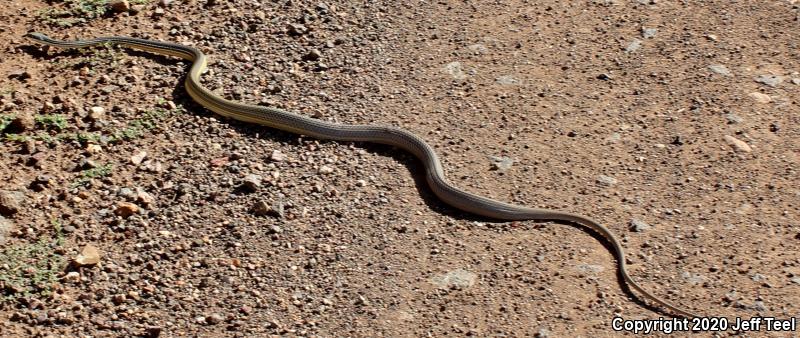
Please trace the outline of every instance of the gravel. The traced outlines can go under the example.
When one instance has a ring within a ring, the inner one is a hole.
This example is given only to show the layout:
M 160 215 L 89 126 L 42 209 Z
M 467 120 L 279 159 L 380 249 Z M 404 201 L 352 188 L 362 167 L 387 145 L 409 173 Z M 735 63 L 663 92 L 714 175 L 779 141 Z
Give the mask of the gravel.
M 22 194 L 13 212 L 0 210 L 15 226 L 2 245 L 17 250 L 41 243 L 55 266 L 51 293 L 6 299 L 0 311 L 0 331 L 9 336 L 500 336 L 569 335 L 613 336 L 610 327 L 596 324 L 617 315 L 633 319 L 670 315 L 643 306 L 620 288 L 614 258 L 600 241 L 578 225 L 532 221 L 503 222 L 470 214 L 443 204 L 427 186 L 422 164 L 400 148 L 365 143 L 324 141 L 222 117 L 195 104 L 182 86 L 190 62 L 105 47 L 78 53 L 36 47 L 20 36 L 33 29 L 62 39 L 117 34 L 189 44 L 207 53 L 210 70 L 201 76 L 203 84 L 224 98 L 274 107 L 330 122 L 404 127 L 425 139 L 438 153 L 449 181 L 469 192 L 535 208 L 549 208 L 587 215 L 610 228 L 623 242 L 634 278 L 646 289 L 690 310 L 731 318 L 757 307 L 797 312 L 797 260 L 795 221 L 798 133 L 792 109 L 800 99 L 793 82 L 798 70 L 791 53 L 793 9 L 788 2 L 710 3 L 591 1 L 568 7 L 564 2 L 420 2 L 408 7 L 385 1 L 218 1 L 130 2 L 130 9 L 60 26 L 78 14 L 46 20 L 48 10 L 66 11 L 75 1 L 10 1 L 0 9 L 3 74 L 28 74 L 30 78 L 0 76 L 0 125 L 12 120 L 0 136 L 0 189 Z M 62 269 L 89 243 L 103 252 L 99 264 Z M 437 287 L 430 279 L 462 269 L 461 286 Z M 629 231 L 631 218 L 646 219 L 653 227 L 643 232 Z M 506 171 L 486 160 L 489 154 L 514 160 Z M 261 186 L 254 190 L 243 189 L 246 176 L 259 175 Z M 775 87 L 752 80 L 762 75 L 783 77 Z M 725 140 L 725 134 L 747 144 L 750 154 Z M 729 304 L 721 299 L 735 287 L 740 298 Z M 601 172 L 621 182 L 608 187 L 600 179 Z M 104 114 L 91 116 L 93 107 L 103 107 Z M 43 114 L 64 127 L 44 123 Z M 624 51 L 636 38 L 638 50 Z M 708 65 L 724 66 L 723 76 Z M 147 153 L 135 165 L 132 156 Z M 768 278 L 754 282 L 755 272 Z M 259 203 L 266 215 L 253 212 Z

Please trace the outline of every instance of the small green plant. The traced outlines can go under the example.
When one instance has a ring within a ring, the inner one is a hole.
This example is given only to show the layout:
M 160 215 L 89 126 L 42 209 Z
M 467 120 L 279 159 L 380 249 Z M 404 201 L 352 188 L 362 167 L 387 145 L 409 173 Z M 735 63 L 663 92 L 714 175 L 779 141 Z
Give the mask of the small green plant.
M 95 178 L 104 177 L 110 175 L 113 170 L 113 166 L 111 163 L 107 163 L 107 164 L 93 168 L 85 170 L 81 172 L 79 178 L 72 183 L 70 187 L 75 188 L 87 184 L 91 179 Z
M 4 133 L 2 132 L 11 124 L 15 117 L 15 115 L 13 114 L 0 114 L 0 133 Z
M 67 125 L 67 121 L 65 116 L 60 114 L 45 114 L 43 115 L 39 115 L 35 117 L 36 123 L 48 128 L 52 128 L 60 130 L 66 129 Z
M 40 236 L 37 242 L 33 243 L 11 245 L 0 250 L 0 302 L 7 302 L 21 297 L 26 298 L 31 296 L 46 297 L 52 293 L 54 287 L 58 281 L 58 274 L 64 268 L 66 261 L 65 257 L 59 253 L 64 244 L 64 238 L 61 225 L 58 220 L 51 221 L 54 235 L 46 235 Z
M 40 11 L 38 15 L 39 19 L 46 23 L 60 27 L 69 27 L 84 24 L 91 20 L 105 15 L 108 10 L 108 0 L 65 0 L 61 9 L 50 8 Z
M 11 142 L 21 142 L 19 143 L 26 142 L 29 138 L 29 137 L 25 135 L 17 134 L 6 134 L 5 136 L 5 140 Z

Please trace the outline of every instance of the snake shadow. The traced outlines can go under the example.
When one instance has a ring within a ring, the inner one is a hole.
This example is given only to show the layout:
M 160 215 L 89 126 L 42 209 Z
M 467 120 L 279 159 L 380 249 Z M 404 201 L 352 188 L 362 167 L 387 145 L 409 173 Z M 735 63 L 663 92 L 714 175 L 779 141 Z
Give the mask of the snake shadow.
M 321 143 L 353 144 L 371 153 L 389 157 L 405 167 L 414 181 L 414 185 L 426 206 L 435 212 L 460 220 L 487 222 L 495 224 L 509 224 L 509 221 L 498 220 L 475 215 L 452 207 L 444 203 L 433 193 L 424 177 L 425 168 L 419 160 L 411 154 L 392 146 L 366 142 L 346 142 L 314 139 Z M 213 117 L 219 121 L 228 124 L 239 133 L 248 137 L 269 139 L 275 142 L 288 144 L 296 143 L 299 135 L 265 126 L 240 121 L 219 115 L 209 110 L 196 102 L 188 95 L 183 85 L 187 75 L 184 73 L 179 82 L 170 93 L 173 102 L 180 104 L 189 111 L 200 116 Z M 17 47 L 38 60 L 49 59 L 58 56 L 73 55 L 85 55 L 77 50 L 44 50 L 34 45 L 24 45 Z M 617 283 L 624 292 L 630 296 L 631 301 L 642 307 L 657 313 L 670 314 L 662 308 L 644 301 L 642 297 L 638 297 L 625 282 L 620 270 L 616 268 Z M 588 228 L 576 223 L 554 220 L 543 222 L 570 226 L 579 230 L 594 238 L 618 259 L 625 259 L 617 257 L 611 244 L 601 235 Z M 176 62 L 175 58 L 160 55 L 146 52 L 127 49 L 126 54 L 152 59 L 160 65 L 169 66 L 175 66 Z M 504 231 L 508 232 L 528 230 L 536 230 L 529 227 L 524 228 L 506 227 L 495 227 L 495 231 Z M 541 219 L 528 221 L 542 223 Z M 74 66 L 79 68 L 81 63 Z

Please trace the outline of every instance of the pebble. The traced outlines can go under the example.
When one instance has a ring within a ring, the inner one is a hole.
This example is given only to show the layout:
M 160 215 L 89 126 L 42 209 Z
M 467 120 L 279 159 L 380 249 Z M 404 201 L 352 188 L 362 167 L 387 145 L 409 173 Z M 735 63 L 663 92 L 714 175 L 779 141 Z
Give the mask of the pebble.
M 65 280 L 68 282 L 74 283 L 78 283 L 80 280 L 80 273 L 79 273 L 75 271 L 69 271 L 65 276 Z
M 258 201 L 253 205 L 252 210 L 255 215 L 260 216 L 272 215 L 282 217 L 283 211 L 283 207 L 282 202 L 279 206 L 277 203 L 274 207 L 263 201 Z
M 520 83 L 520 81 L 516 78 L 510 75 L 506 75 L 496 78 L 496 82 L 499 84 L 504 85 L 516 85 Z
M 728 113 L 724 115 L 729 124 L 735 124 L 743 122 L 743 118 L 733 113 Z
M 323 174 L 330 174 L 334 172 L 334 168 L 331 167 L 326 165 L 322 165 L 318 170 L 318 173 Z
M 792 81 L 792 83 L 796 85 L 800 85 L 800 78 L 793 78 Z
M 304 60 L 311 61 L 316 61 L 322 58 L 322 52 L 317 49 L 313 49 L 307 53 L 303 58 Z
M 455 79 L 458 80 L 462 80 L 466 78 L 466 74 L 463 70 L 461 63 L 457 61 L 456 61 L 449 63 L 444 66 L 444 71 L 449 74 Z
M 139 212 L 139 207 L 135 204 L 127 202 L 118 202 L 115 210 L 115 214 L 122 217 L 128 217 Z
M 130 9 L 130 3 L 126 0 L 112 0 L 108 2 L 108 6 L 112 9 L 112 11 L 119 13 L 127 11 Z
M 753 92 L 749 94 L 748 95 L 748 96 L 758 103 L 767 104 L 765 103 L 769 103 L 773 100 L 772 99 L 769 95 L 758 92 Z
M 729 135 L 725 135 L 724 138 L 725 142 L 732 147 L 735 151 L 740 152 L 749 153 L 753 150 L 752 149 L 747 143 Z
M 258 175 L 252 174 L 245 176 L 243 180 L 242 181 L 242 187 L 247 190 L 251 192 L 254 192 L 258 190 L 262 185 L 262 177 Z
M 708 67 L 712 72 L 725 76 L 730 76 L 731 74 L 727 67 L 723 65 L 716 64 L 714 65 L 709 65 Z
M 4 190 L 0 190 L 0 215 L 7 216 L 11 216 L 17 213 L 21 209 L 23 204 L 25 200 L 25 196 L 22 192 L 16 191 Z
M 90 108 L 88 116 L 87 116 L 90 121 L 95 122 L 103 120 L 105 116 L 105 108 L 97 106 L 94 106 Z
M 447 272 L 446 274 L 437 276 L 430 281 L 435 285 L 441 288 L 454 288 L 461 289 L 473 286 L 477 280 L 477 274 L 461 269 L 458 269 Z
M 80 254 L 76 256 L 73 260 L 78 266 L 83 266 L 94 265 L 99 263 L 101 258 L 100 251 L 94 245 L 88 244 L 83 247 Z
M 33 130 L 35 129 L 35 120 L 32 114 L 25 112 L 19 112 L 12 121 L 9 126 L 9 129 L 15 132 L 21 132 Z
M 601 272 L 605 270 L 604 266 L 599 265 L 587 264 L 580 264 L 576 266 L 576 270 L 586 273 L 592 273 L 596 274 Z
M 655 37 L 655 36 L 657 33 L 657 29 L 655 28 L 642 28 L 642 34 L 643 38 L 648 39 Z
M 155 199 L 151 194 L 147 192 L 143 189 L 137 186 L 136 191 L 136 201 L 142 204 L 146 207 L 152 206 L 155 202 Z
M 548 330 L 547 328 L 541 327 L 534 336 L 536 338 L 549 338 L 551 334 L 550 335 L 550 330 Z
M 634 39 L 625 49 L 625 51 L 629 53 L 634 52 L 640 48 L 641 47 L 642 41 L 638 39 Z
M 630 224 L 630 229 L 633 231 L 638 232 L 642 232 L 651 228 L 651 227 L 652 226 L 645 222 L 638 219 L 631 219 Z
M 87 153 L 92 154 L 97 154 L 102 152 L 102 148 L 100 145 L 94 144 L 87 144 L 86 149 Z
M 282 162 L 286 160 L 286 155 L 284 154 L 279 150 L 273 150 L 270 157 L 271 160 L 277 162 Z
M 147 152 L 143 151 L 139 151 L 130 157 L 130 161 L 135 165 L 138 165 L 142 163 L 144 159 L 147 155 Z
M 491 166 L 491 170 L 497 170 L 502 172 L 510 169 L 514 162 L 513 158 L 502 156 L 488 156 L 491 161 L 492 161 Z
M 782 76 L 772 75 L 761 75 L 754 78 L 755 82 L 767 85 L 771 87 L 776 87 L 781 83 L 782 83 L 784 79 Z
M 473 44 L 466 47 L 471 51 L 476 54 L 483 54 L 487 52 L 488 52 L 488 48 L 483 44 L 477 43 L 478 44 Z
M 614 178 L 609 176 L 603 175 L 599 175 L 596 180 L 599 184 L 606 186 L 611 186 L 617 183 L 618 181 Z
M 287 30 L 290 34 L 295 35 L 301 35 L 305 34 L 308 30 L 309 29 L 305 26 L 301 24 L 289 24 L 287 28 Z
M 13 222 L 10 220 L 2 216 L 0 216 L 0 245 L 4 244 L 9 236 L 9 234 L 15 230 L 15 226 Z
M 224 319 L 224 317 L 219 314 L 215 313 L 214 313 L 206 317 L 205 318 L 205 322 L 208 324 L 213 325 L 221 323 Z

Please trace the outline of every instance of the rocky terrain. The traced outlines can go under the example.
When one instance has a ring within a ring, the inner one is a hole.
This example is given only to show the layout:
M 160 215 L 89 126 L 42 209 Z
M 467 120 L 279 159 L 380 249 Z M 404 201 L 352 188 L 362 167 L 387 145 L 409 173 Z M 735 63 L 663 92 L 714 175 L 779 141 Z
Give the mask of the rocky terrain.
M 792 0 L 740 2 L 718 1 L 393 1 L 95 0 L 9 1 L 0 8 L 0 324 L 0 337 L 367 336 L 587 337 L 620 335 L 611 329 L 611 318 L 654 319 L 671 315 L 625 290 L 606 242 L 577 225 L 536 221 L 500 222 L 455 210 L 438 200 L 426 185 L 421 164 L 409 154 L 387 146 L 323 141 L 223 118 L 192 102 L 182 86 L 189 62 L 110 46 L 74 51 L 41 47 L 22 37 L 28 31 L 40 31 L 60 40 L 122 35 L 194 45 L 211 58 L 203 84 L 228 99 L 281 108 L 330 121 L 400 126 L 425 138 L 440 154 L 450 181 L 466 190 L 508 202 L 585 214 L 610 227 L 623 241 L 631 274 L 646 290 L 704 316 L 791 318 L 800 310 L 800 141 L 799 4 Z

